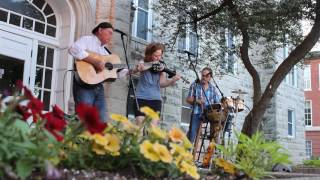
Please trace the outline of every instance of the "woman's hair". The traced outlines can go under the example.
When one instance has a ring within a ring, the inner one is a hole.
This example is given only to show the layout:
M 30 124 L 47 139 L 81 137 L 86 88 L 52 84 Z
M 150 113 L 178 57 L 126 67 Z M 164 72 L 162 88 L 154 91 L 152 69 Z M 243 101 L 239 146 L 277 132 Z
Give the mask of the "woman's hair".
M 212 69 L 208 67 L 204 67 L 201 72 L 205 71 L 205 70 L 209 71 L 208 75 L 209 73 L 212 78 Z
M 145 55 L 144 60 L 145 62 L 149 62 L 152 61 L 152 54 L 158 50 L 162 50 L 162 54 L 164 52 L 165 48 L 163 44 L 155 42 L 152 42 L 154 43 L 150 43 L 146 48 L 145 51 Z

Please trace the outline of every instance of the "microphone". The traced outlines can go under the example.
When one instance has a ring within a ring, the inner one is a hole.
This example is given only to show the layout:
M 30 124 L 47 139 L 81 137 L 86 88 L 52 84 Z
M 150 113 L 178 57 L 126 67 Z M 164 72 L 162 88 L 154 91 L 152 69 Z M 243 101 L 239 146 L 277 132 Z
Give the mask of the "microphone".
M 128 35 L 122 31 L 118 29 L 115 29 L 114 31 L 120 34 L 121 34 L 121 36 L 125 35 L 126 36 Z
M 189 57 L 190 55 L 195 57 L 195 54 L 192 53 L 186 50 L 182 51 L 187 54 L 188 54 Z

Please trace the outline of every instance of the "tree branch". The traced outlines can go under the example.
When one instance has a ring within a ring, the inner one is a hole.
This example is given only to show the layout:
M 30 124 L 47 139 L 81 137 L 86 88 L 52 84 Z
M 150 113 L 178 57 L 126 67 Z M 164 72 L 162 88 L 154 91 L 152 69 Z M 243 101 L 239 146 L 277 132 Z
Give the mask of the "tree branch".
M 240 29 L 242 36 L 242 44 L 240 48 L 240 52 L 241 58 L 245 67 L 246 68 L 253 79 L 254 94 L 253 97 L 253 104 L 256 104 L 259 100 L 261 96 L 261 83 L 259 74 L 255 68 L 252 64 L 250 60 L 248 52 L 249 52 L 249 40 L 250 38 L 248 32 L 248 26 L 246 22 L 241 18 L 240 14 L 237 9 L 236 5 L 234 4 L 232 0 L 225 0 L 224 3 L 226 3 L 231 13 L 233 18 L 236 20 L 238 28 Z

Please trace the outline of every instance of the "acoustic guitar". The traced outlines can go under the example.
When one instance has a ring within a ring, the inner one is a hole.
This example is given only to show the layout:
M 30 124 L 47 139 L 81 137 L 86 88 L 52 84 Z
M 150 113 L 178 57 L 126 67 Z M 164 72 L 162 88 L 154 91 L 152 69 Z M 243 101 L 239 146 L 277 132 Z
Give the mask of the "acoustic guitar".
M 101 71 L 97 71 L 93 65 L 83 60 L 77 60 L 75 61 L 76 71 L 76 75 L 75 75 L 77 82 L 84 83 L 88 85 L 95 85 L 105 81 L 114 81 L 117 77 L 117 69 L 122 67 L 119 66 L 124 66 L 120 64 L 121 62 L 119 56 L 115 55 L 116 54 L 106 55 L 101 55 L 94 53 L 90 52 L 89 55 L 90 56 L 95 59 L 102 61 L 105 63 L 105 68 Z
M 118 70 L 123 68 L 127 68 L 127 64 L 121 64 L 121 61 L 118 55 L 114 54 L 108 55 L 100 55 L 96 53 L 90 52 L 88 52 L 90 57 L 96 59 L 105 63 L 105 68 L 101 71 L 97 71 L 93 65 L 85 61 L 81 60 L 76 60 L 75 63 L 76 68 L 75 79 L 78 83 L 82 84 L 91 85 L 95 85 L 106 81 L 111 82 L 116 80 L 117 76 L 117 72 Z M 144 63 L 144 70 L 152 69 L 156 71 L 159 71 L 161 67 L 159 62 L 155 62 L 157 63 Z
M 111 82 L 116 80 L 117 76 L 117 72 L 118 70 L 123 68 L 127 68 L 127 64 L 121 64 L 121 61 L 118 55 L 114 54 L 106 55 L 100 55 L 96 53 L 90 52 L 88 52 L 90 57 L 100 61 L 104 62 L 105 66 L 105 68 L 101 71 L 97 71 L 93 65 L 85 61 L 81 60 L 76 60 L 75 63 L 76 69 L 75 78 L 78 83 L 82 84 L 91 85 L 95 85 L 106 81 Z M 176 75 L 175 71 L 172 71 L 165 67 L 159 62 L 152 62 L 150 63 L 144 63 L 144 70 L 147 70 L 152 69 L 153 71 L 160 72 L 165 72 L 169 74 L 169 77 Z M 189 81 L 182 77 L 181 78 L 184 82 L 189 83 Z

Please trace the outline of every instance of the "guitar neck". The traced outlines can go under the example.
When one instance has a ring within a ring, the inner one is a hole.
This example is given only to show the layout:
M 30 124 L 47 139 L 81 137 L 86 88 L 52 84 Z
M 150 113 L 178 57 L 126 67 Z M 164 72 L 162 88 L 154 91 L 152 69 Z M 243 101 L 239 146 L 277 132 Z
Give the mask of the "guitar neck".
M 112 67 L 115 68 L 119 69 L 120 67 L 120 69 L 123 68 L 127 68 L 127 65 L 125 64 L 112 64 Z M 105 65 L 106 69 L 107 68 L 109 67 L 107 62 Z

